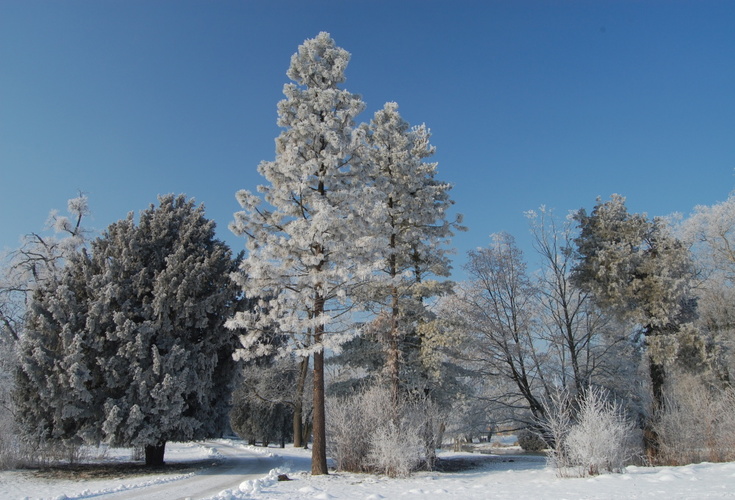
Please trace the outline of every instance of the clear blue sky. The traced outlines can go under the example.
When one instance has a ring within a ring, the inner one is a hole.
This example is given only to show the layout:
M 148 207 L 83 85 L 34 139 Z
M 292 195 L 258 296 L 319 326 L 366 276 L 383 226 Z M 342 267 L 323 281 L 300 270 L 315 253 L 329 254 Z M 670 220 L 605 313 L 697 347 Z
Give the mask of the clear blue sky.
M 490 232 L 509 231 L 525 249 L 530 239 L 523 212 L 545 204 L 561 214 L 581 207 L 592 208 L 598 195 L 625 194 L 631 211 L 662 215 L 724 200 L 735 186 L 735 1 L 512 1 L 352 0 L 332 1 L 0 0 L 0 249 L 16 248 L 20 234 L 40 230 L 51 208 L 65 209 L 66 200 L 81 190 L 88 193 L 93 216 L 87 224 L 98 230 L 156 201 L 157 194 L 184 193 L 205 204 L 208 216 L 218 222 L 218 235 L 238 251 L 244 244 L 226 229 L 238 207 L 234 192 L 263 183 L 256 170 L 259 161 L 274 159 L 277 108 L 290 58 L 302 41 L 326 30 L 352 57 L 344 87 L 362 96 L 368 106 L 360 121 L 367 121 L 387 101 L 398 101 L 403 117 L 413 124 L 426 123 L 432 130 L 441 179 L 454 183 L 452 195 L 470 230 L 456 238 L 456 268 L 460 268 L 467 250 L 487 244 Z

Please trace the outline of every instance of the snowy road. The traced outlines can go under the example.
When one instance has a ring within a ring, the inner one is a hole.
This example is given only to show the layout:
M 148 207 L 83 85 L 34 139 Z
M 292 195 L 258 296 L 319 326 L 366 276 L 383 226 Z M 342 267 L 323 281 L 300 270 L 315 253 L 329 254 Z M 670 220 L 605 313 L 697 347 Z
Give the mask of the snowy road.
M 218 464 L 204 470 L 189 477 L 173 481 L 147 485 L 143 485 L 122 491 L 96 495 L 95 498 L 107 500 L 163 500 L 188 499 L 195 500 L 214 496 L 226 489 L 236 489 L 244 481 L 262 478 L 272 469 L 280 466 L 283 460 L 278 457 L 269 456 L 255 453 L 239 446 L 234 446 L 220 442 L 204 442 L 204 446 L 210 446 L 216 450 L 221 457 Z

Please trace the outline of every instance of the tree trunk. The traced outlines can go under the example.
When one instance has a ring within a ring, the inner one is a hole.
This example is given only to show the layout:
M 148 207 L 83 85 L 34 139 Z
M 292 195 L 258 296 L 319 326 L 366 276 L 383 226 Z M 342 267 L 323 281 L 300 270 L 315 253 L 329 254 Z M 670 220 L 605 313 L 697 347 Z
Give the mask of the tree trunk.
M 297 382 L 296 399 L 294 403 L 293 429 L 294 435 L 294 447 L 298 448 L 302 447 L 304 438 L 303 435 L 303 397 L 306 378 L 308 374 L 308 368 L 309 360 L 308 356 L 301 359 L 299 376 Z
M 146 466 L 154 467 L 164 465 L 164 460 L 165 446 L 166 442 L 165 441 L 156 445 L 145 445 L 145 462 Z
M 302 443 L 303 441 L 303 449 L 308 450 L 309 436 L 311 436 L 311 425 L 310 425 L 308 417 L 304 418 L 302 434 L 303 438 Z
M 390 380 L 391 389 L 392 411 L 394 423 L 398 423 L 399 416 L 398 412 L 400 385 L 400 360 L 401 354 L 399 348 L 399 289 L 394 285 L 391 289 L 391 302 L 390 325 L 388 344 L 387 366 Z M 398 273 L 395 253 L 392 253 L 389 259 L 390 278 L 394 281 Z M 392 233 L 390 241 L 390 248 L 395 251 L 396 245 L 396 236 Z M 388 207 L 393 208 L 393 202 L 390 198 Z
M 293 422 L 292 422 L 294 438 L 293 439 L 295 448 L 298 448 L 302 446 L 302 404 L 296 404 L 294 408 Z
M 663 364 L 657 363 L 649 355 L 649 371 L 651 380 L 654 409 L 654 415 L 664 408 L 664 404 L 663 389 L 665 381 L 665 370 Z
M 312 430 L 313 434 L 312 457 L 312 475 L 321 475 L 328 474 L 326 455 L 326 431 L 325 408 L 324 364 L 324 351 L 322 350 L 313 354 L 314 365 L 313 370 L 314 379 L 313 400 L 313 409 Z
M 655 362 L 653 358 L 649 355 L 649 372 L 651 380 L 651 386 L 653 398 L 653 405 L 652 414 L 645 426 L 644 433 L 644 442 L 646 455 L 654 462 L 658 455 L 660 446 L 658 433 L 655 430 L 653 424 L 657 419 L 664 407 L 664 402 L 663 391 L 665 380 L 665 370 L 663 364 Z

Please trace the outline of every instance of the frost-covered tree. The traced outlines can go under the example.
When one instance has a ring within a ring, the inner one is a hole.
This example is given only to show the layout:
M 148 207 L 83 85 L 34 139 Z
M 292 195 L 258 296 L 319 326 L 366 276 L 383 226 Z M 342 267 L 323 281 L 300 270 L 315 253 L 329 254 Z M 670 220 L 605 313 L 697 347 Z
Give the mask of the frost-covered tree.
M 505 233 L 493 235 L 491 246 L 470 252 L 466 269 L 469 279 L 457 285 L 455 295 L 441 302 L 441 316 L 462 334 L 462 344 L 454 355 L 463 362 L 463 368 L 473 374 L 472 411 L 484 410 L 486 424 L 536 428 L 532 433 L 544 432 L 538 427 L 545 417 L 547 402 L 562 388 L 578 397 L 590 383 L 604 387 L 628 404 L 638 404 L 640 393 L 627 376 L 635 372 L 639 363 L 639 352 L 626 335 L 620 333 L 619 323 L 599 309 L 590 298 L 590 293 L 577 287 L 572 281 L 571 271 L 576 261 L 572 246 L 575 233 L 570 219 L 559 224 L 549 209 L 528 212 L 534 246 L 540 259 L 540 269 L 529 274 L 524 256 L 512 236 Z
M 575 396 L 580 395 L 590 384 L 601 385 L 621 397 L 625 389 L 610 376 L 614 373 L 620 373 L 622 363 L 634 364 L 633 359 L 624 354 L 630 347 L 627 337 L 617 332 L 615 320 L 595 306 L 588 291 L 578 288 L 572 281 L 572 270 L 576 263 L 573 240 L 577 235 L 570 217 L 560 222 L 556 218 L 551 210 L 542 206 L 539 210 L 526 212 L 530 222 L 534 246 L 541 259 L 541 267 L 536 278 L 536 286 L 538 290 L 540 336 L 549 348 L 544 369 L 563 387 L 570 389 Z
M 735 284 L 735 193 L 729 196 L 727 200 L 710 206 L 700 205 L 695 207 L 693 214 L 682 223 L 681 231 L 683 239 L 693 246 L 693 250 L 696 254 L 699 266 L 709 275 L 715 274 L 720 275 L 732 284 Z
M 41 445 L 57 443 L 75 445 L 97 441 L 101 407 L 104 403 L 104 393 L 95 390 L 103 381 L 102 368 L 96 360 L 103 355 L 101 342 L 86 327 L 92 298 L 89 284 L 94 277 L 93 264 L 85 252 L 70 258 L 65 268 L 54 280 L 50 280 L 36 288 L 30 301 L 24 335 L 20 343 L 20 368 L 17 373 L 15 391 L 16 415 L 31 443 Z
M 449 196 L 451 185 L 436 179 L 437 163 L 424 161 L 434 154 L 435 149 L 429 142 L 430 132 L 424 125 L 412 127 L 399 115 L 397 104 L 390 102 L 375 114 L 367 129 L 367 147 L 363 157 L 371 165 L 379 198 L 380 219 L 371 225 L 378 239 L 387 243 L 377 250 L 382 266 L 367 289 L 368 300 L 376 304 L 380 318 L 375 324 L 383 327 L 383 341 L 386 348 L 386 370 L 392 391 L 394 404 L 398 404 L 402 365 L 406 365 L 412 355 L 416 358 L 420 356 L 422 328 L 434 318 L 424 300 L 447 293 L 451 288 L 451 281 L 438 281 L 435 277 L 448 277 L 451 269 L 447 246 L 454 230 L 461 229 L 461 216 L 452 221 L 448 212 L 453 203 Z M 410 370 L 404 370 L 403 376 L 405 385 Z
M 85 246 L 89 233 L 81 223 L 89 213 L 87 197 L 81 194 L 67 201 L 68 216 L 61 215 L 55 210 L 50 213 L 46 226 L 46 232 L 35 232 L 24 236 L 20 247 L 6 255 L 0 273 L 0 379 L 0 435 L 0 461 L 12 465 L 20 459 L 22 446 L 19 442 L 13 400 L 14 376 L 18 365 L 17 352 L 18 342 L 25 334 L 25 321 L 33 293 L 40 287 L 51 286 L 61 278 L 62 270 L 66 262 Z
M 531 424 L 542 419 L 544 413 L 543 400 L 548 391 L 549 384 L 542 369 L 545 347 L 541 340 L 537 323 L 538 291 L 527 273 L 522 251 L 518 248 L 513 237 L 505 232 L 494 235 L 492 244 L 486 248 L 469 252 L 469 260 L 465 267 L 470 279 L 459 285 L 455 296 L 448 304 L 457 326 L 466 332 L 465 346 L 460 357 L 486 379 L 501 378 L 509 383 L 503 385 L 503 391 L 494 398 L 496 403 L 513 411 L 515 421 Z
M 68 215 L 60 215 L 57 210 L 52 210 L 46 223 L 47 229 L 53 230 L 53 235 L 35 232 L 24 236 L 20 248 L 9 253 L 0 276 L 0 332 L 16 341 L 21 338 L 27 301 L 36 287 L 58 277 L 66 259 L 81 249 L 86 243 L 90 231 L 84 228 L 82 221 L 90 212 L 86 195 L 82 194 L 67 201 Z
M 679 228 L 679 233 L 684 241 L 690 245 L 694 258 L 699 280 L 696 288 L 699 316 L 697 324 L 700 331 L 708 337 L 709 349 L 707 364 L 718 379 L 729 384 L 735 371 L 735 303 L 735 194 L 731 194 L 726 201 L 709 206 L 696 206 L 691 216 L 683 220 Z
M 273 359 L 262 358 L 252 361 L 243 367 L 240 379 L 233 394 L 230 416 L 231 427 L 239 436 L 253 444 L 260 440 L 266 448 L 270 442 L 277 440 L 284 446 L 286 439 L 291 439 L 295 429 L 294 412 L 298 404 L 303 409 L 300 399 L 303 395 L 298 393 L 297 385 L 300 369 L 300 361 L 290 358 Z M 298 425 L 302 425 L 301 419 Z
M 693 269 L 689 252 L 683 244 L 673 236 L 665 222 L 658 218 L 649 220 L 645 214 L 630 214 L 625 205 L 625 198 L 614 194 L 608 202 L 599 201 L 589 216 L 583 208 L 575 216 L 580 228 L 580 234 L 575 241 L 579 259 L 573 271 L 573 280 L 582 289 L 589 292 L 599 306 L 638 326 L 648 348 L 648 363 L 655 414 L 664 404 L 662 392 L 665 379 L 665 364 L 673 355 L 668 345 L 686 324 L 694 320 L 696 305 L 690 290 Z M 648 453 L 656 454 L 656 436 L 648 433 Z
M 166 442 L 200 439 L 216 435 L 224 429 L 234 364 L 232 356 L 236 341 L 235 332 L 224 327 L 224 321 L 237 307 L 237 290 L 228 275 L 234 267 L 229 247 L 214 237 L 214 223 L 204 217 L 204 209 L 182 196 L 166 195 L 159 199 L 160 205 L 143 211 L 137 224 L 132 213 L 125 219 L 111 225 L 91 246 L 91 255 L 83 254 L 70 260 L 60 280 L 35 292 L 26 335 L 23 339 L 17 392 L 23 425 L 35 440 L 75 440 L 145 448 L 147 465 L 162 464 Z
M 350 56 L 348 52 L 338 47 L 327 33 L 321 33 L 315 38 L 304 41 L 292 58 L 287 75 L 295 82 L 284 86 L 285 99 L 280 102 L 278 124 L 284 129 L 276 140 L 276 158 L 259 164 L 259 171 L 269 184 L 258 188 L 269 208 L 258 195 L 245 190 L 236 193 L 243 210 L 237 213 L 230 229 L 247 237 L 247 254 L 236 278 L 248 298 L 257 300 L 256 311 L 238 313 L 227 323 L 234 328 L 247 328 L 248 334 L 241 339 L 244 354 L 269 354 L 273 346 L 260 341 L 269 332 L 289 336 L 291 342 L 281 351 L 313 356 L 313 429 L 312 474 L 327 474 L 324 402 L 324 351 L 337 347 L 356 332 L 348 320 L 353 288 L 371 274 L 375 266 L 371 258 L 376 241 L 367 230 L 371 216 L 374 187 L 357 153 L 364 140 L 353 122 L 364 106 L 360 97 L 340 88 Z

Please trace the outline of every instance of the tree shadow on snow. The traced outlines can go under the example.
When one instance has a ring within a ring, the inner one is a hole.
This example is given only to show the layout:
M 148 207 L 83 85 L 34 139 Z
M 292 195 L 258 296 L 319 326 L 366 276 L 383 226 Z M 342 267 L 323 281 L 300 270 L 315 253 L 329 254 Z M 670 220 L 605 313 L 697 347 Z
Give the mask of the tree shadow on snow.
M 546 457 L 541 455 L 483 455 L 471 456 L 467 456 L 443 458 L 438 459 L 435 465 L 435 471 L 443 473 L 448 473 L 468 471 L 479 469 L 490 471 L 527 470 L 540 470 L 546 467 Z

